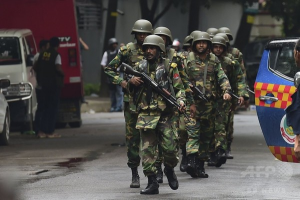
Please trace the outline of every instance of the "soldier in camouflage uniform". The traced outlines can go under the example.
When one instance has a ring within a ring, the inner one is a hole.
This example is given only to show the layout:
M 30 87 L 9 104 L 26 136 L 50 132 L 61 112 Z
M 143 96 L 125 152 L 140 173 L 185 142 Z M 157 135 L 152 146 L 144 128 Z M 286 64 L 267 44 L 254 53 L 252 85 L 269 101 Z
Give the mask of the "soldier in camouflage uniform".
M 128 90 L 135 96 L 137 96 L 136 102 L 138 113 L 136 128 L 140 130 L 142 148 L 143 172 L 148 178 L 148 184 L 146 188 L 140 192 L 143 194 L 159 194 L 158 188 L 159 186 L 156 177 L 157 169 L 155 165 L 158 155 L 158 144 L 160 144 L 165 168 L 164 167 L 164 172 L 167 177 L 170 187 L 175 191 L 179 186 L 177 178 L 174 172 L 174 168 L 178 162 L 178 143 L 177 122 L 177 118 L 173 107 L 169 104 L 157 93 L 153 91 L 149 85 L 143 85 L 142 79 L 138 83 L 134 84 L 134 88 L 130 83 L 131 88 Z M 178 71 L 177 64 L 173 62 L 163 58 L 161 52 L 165 52 L 165 45 L 163 39 L 157 35 L 146 36 L 143 46 L 144 54 L 146 59 L 139 62 L 136 68 L 137 71 L 144 72 L 149 75 L 152 79 L 176 97 L 177 101 L 180 105 L 180 111 L 184 110 L 185 92 L 184 87 Z
M 226 56 L 227 45 L 225 39 L 221 36 L 214 36 L 212 39 L 212 51 L 219 59 L 221 63 L 222 68 L 227 76 L 229 80 L 231 87 L 233 93 L 239 96 L 239 101 L 241 105 L 244 101 L 246 88 L 245 81 L 242 70 L 238 62 L 233 60 Z M 232 101 L 224 101 L 220 96 L 217 100 L 217 108 L 219 112 L 216 118 L 214 136 L 215 136 L 214 149 L 212 156 L 211 154 L 211 159 L 216 158 L 215 165 L 217 167 L 219 167 L 226 162 L 227 139 L 227 135 L 226 133 L 229 120 L 229 114 L 231 111 Z
M 118 76 L 117 69 L 122 62 L 126 63 L 132 66 L 143 59 L 144 54 L 142 50 L 142 45 L 146 36 L 152 34 L 153 30 L 152 25 L 149 21 L 145 20 L 138 20 L 134 23 L 131 34 L 135 34 L 136 43 L 129 43 L 125 46 L 121 47 L 119 52 L 115 58 L 110 62 L 108 66 L 105 70 L 105 72 L 112 80 L 113 84 L 120 84 L 124 88 L 126 88 L 128 79 L 125 74 L 124 79 Z M 130 185 L 131 188 L 139 188 L 140 184 L 138 172 L 137 168 L 140 163 L 140 158 L 139 154 L 140 148 L 140 137 L 139 130 L 135 129 L 137 117 L 137 113 L 135 109 L 135 105 L 131 104 L 133 98 L 129 95 L 127 90 L 124 89 L 124 99 L 123 97 L 124 105 L 124 114 L 126 126 L 126 141 L 128 162 L 127 165 L 131 168 L 132 172 L 132 182 Z M 130 82 L 136 82 L 136 77 L 135 77 L 131 79 L 130 78 Z
M 187 146 L 188 162 L 187 173 L 194 177 L 208 178 L 208 175 L 205 173 L 204 164 L 208 157 L 208 152 L 209 144 L 214 133 L 215 106 L 214 102 L 217 96 L 217 91 L 216 86 L 218 85 L 222 90 L 223 100 L 230 100 L 231 97 L 228 93 L 231 89 L 228 79 L 221 66 L 219 59 L 213 54 L 208 52 L 211 45 L 211 41 L 208 33 L 204 32 L 194 34 L 192 45 L 193 51 L 188 54 L 186 61 L 187 65 L 186 70 L 191 83 L 197 87 L 206 95 L 208 102 L 198 98 L 195 93 L 194 96 L 196 106 L 195 125 L 188 129 L 188 138 Z
M 165 43 L 166 52 L 163 56 L 167 58 L 168 58 L 169 62 L 176 63 L 177 65 L 178 70 L 185 89 L 187 100 L 187 106 L 193 105 L 194 103 L 193 97 L 189 85 L 189 81 L 186 73 L 183 66 L 182 67 L 182 62 L 181 57 L 177 55 L 177 53 L 174 48 L 170 48 L 168 47 L 172 44 L 173 40 L 171 32 L 168 28 L 164 27 L 157 27 L 152 34 L 160 36 L 164 41 Z M 185 131 L 185 127 L 184 116 L 180 114 L 180 118 L 178 115 L 179 124 L 178 128 L 179 138 L 179 144 L 182 151 L 182 155 L 183 155 L 180 166 L 180 170 L 184 172 L 187 164 L 186 153 L 187 132 Z M 156 163 L 157 169 L 158 170 L 157 177 L 159 183 L 163 183 L 163 176 L 162 172 L 161 165 L 163 159 L 160 152 L 160 155 Z M 193 113 L 195 110 L 195 106 L 191 108 Z
M 243 55 L 237 48 L 231 48 L 230 45 L 230 41 L 233 40 L 233 37 L 231 33 L 229 28 L 225 27 L 221 27 L 223 28 L 219 28 L 219 32 L 224 34 L 228 37 L 223 36 L 225 39 L 227 44 L 227 48 L 228 56 L 233 60 L 238 61 L 243 72 L 243 75 L 246 82 L 246 70 L 244 66 Z M 229 117 L 229 123 L 227 128 L 228 130 L 227 142 L 228 140 L 226 155 L 227 159 L 233 159 L 233 155 L 231 153 L 231 146 L 233 139 L 233 134 L 234 130 L 233 125 L 234 117 L 234 113 L 238 103 L 237 102 L 234 98 L 233 100 L 231 110 Z M 248 107 L 249 103 L 249 96 L 248 92 L 245 92 L 246 98 L 244 102 L 245 106 Z

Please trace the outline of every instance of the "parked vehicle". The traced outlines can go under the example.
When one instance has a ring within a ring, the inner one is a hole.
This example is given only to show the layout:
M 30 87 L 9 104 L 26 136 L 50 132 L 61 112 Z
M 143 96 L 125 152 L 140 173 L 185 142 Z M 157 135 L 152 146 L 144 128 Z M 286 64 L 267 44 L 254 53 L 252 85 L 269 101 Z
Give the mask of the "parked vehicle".
M 9 107 L 7 101 L 1 91 L 0 94 L 0 145 L 7 145 L 9 144 L 10 134 L 10 116 Z M 10 81 L 7 79 L 0 79 L 0 90 L 7 88 L 10 84 Z
M 81 72 L 81 67 L 79 43 L 79 38 L 76 20 L 75 4 L 74 0 L 54 0 L 50 1 L 22 0 L 0 0 L 0 18 L 5 20 L 0 20 L 0 28 L 13 29 L 30 29 L 32 32 L 37 43 L 43 39 L 49 39 L 54 36 L 59 37 L 61 42 L 58 51 L 60 53 L 62 60 L 62 68 L 65 75 L 64 82 L 64 86 L 62 90 L 60 104 L 57 121 L 61 126 L 65 126 L 67 123 L 72 127 L 80 127 L 82 122 L 80 109 L 83 96 L 83 92 Z M 33 42 L 29 47 L 29 43 L 25 40 L 19 40 L 20 47 L 27 47 L 20 52 L 20 55 L 25 55 L 24 51 L 28 51 L 28 53 L 34 54 L 35 52 Z M 35 105 L 34 100 L 32 101 L 33 113 Z M 56 9 L 49 9 L 49 4 Z M 24 65 L 25 61 L 23 59 L 22 64 Z M 9 76 L 14 76 L 11 72 Z M 30 52 L 31 48 L 34 52 Z M 31 68 L 27 67 L 28 71 Z M 28 103 L 30 101 L 23 101 Z M 26 44 L 22 44 L 23 41 Z M 18 80 L 22 81 L 23 79 Z
M 295 73 L 299 70 L 294 62 L 293 52 L 295 44 L 298 38 L 286 38 L 284 39 L 279 39 L 271 40 L 266 46 L 263 53 L 254 87 L 255 91 L 255 102 L 257 114 L 264 137 L 269 148 L 273 155 L 279 160 L 287 162 L 298 162 L 294 154 L 293 146 L 295 141 L 295 136 L 291 127 L 288 127 L 286 121 L 286 117 L 284 109 L 292 103 L 291 95 L 296 91 L 293 80 Z

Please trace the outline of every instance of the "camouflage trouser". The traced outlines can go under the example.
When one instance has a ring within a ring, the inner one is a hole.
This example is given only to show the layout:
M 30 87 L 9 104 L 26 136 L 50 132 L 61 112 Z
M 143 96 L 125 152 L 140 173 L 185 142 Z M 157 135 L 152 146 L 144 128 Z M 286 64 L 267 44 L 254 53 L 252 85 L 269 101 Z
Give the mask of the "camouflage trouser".
M 213 149 L 216 150 L 219 148 L 226 150 L 227 148 L 227 131 L 229 115 L 231 104 L 231 102 L 229 101 L 225 101 L 222 99 L 218 99 L 217 102 L 217 106 L 218 112 L 216 113 L 215 128 L 214 133 L 214 137 L 215 139 L 213 143 L 214 143 Z
M 189 125 L 187 130 L 188 132 L 188 141 L 186 146 L 187 148 L 187 155 L 194 153 L 199 153 L 199 159 L 202 160 L 206 160 L 208 159 L 208 155 L 209 145 L 212 138 L 214 134 L 215 109 L 215 106 L 213 101 L 206 102 L 202 100 L 197 100 L 196 103 L 196 107 L 195 124 L 193 125 Z
M 140 148 L 140 135 L 139 130 L 135 128 L 137 120 L 137 117 L 138 115 L 131 112 L 129 108 L 129 103 L 127 102 L 125 102 L 124 107 L 124 113 L 126 128 L 126 139 L 127 153 L 128 161 L 127 165 L 131 168 L 134 168 L 139 166 L 140 162 L 140 158 L 139 154 Z
M 235 111 L 233 109 L 231 112 L 230 110 L 229 119 L 229 123 L 227 127 L 227 141 L 228 143 L 232 143 L 233 139 L 234 125 L 234 115 Z
M 176 117 L 172 115 L 167 115 L 169 116 L 164 116 L 160 117 L 159 121 L 156 127 L 156 129 L 152 129 L 140 130 L 142 146 L 142 159 L 143 171 L 146 176 L 156 174 L 157 171 L 155 165 L 158 155 L 158 144 L 160 144 L 164 165 L 173 168 L 176 166 L 179 160 L 178 153 L 178 136 L 176 128 Z

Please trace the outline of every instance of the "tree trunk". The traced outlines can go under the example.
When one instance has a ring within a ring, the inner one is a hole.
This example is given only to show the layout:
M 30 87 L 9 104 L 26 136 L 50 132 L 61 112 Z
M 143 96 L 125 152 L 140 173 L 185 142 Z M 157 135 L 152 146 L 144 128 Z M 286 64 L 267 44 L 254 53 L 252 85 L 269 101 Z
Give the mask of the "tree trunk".
M 118 0 L 109 0 L 107 14 L 107 19 L 105 31 L 105 35 L 103 45 L 103 54 L 108 48 L 108 41 L 110 38 L 115 37 L 116 22 L 117 16 L 117 8 Z M 101 68 L 100 73 L 100 92 L 99 96 L 102 97 L 109 97 L 109 90 L 106 81 L 106 75 L 104 72 L 103 68 Z
M 198 30 L 199 26 L 199 13 L 201 2 L 201 0 L 191 0 L 190 4 L 189 15 L 188 34 L 187 32 L 187 35 L 189 35 L 192 31 L 197 30 Z

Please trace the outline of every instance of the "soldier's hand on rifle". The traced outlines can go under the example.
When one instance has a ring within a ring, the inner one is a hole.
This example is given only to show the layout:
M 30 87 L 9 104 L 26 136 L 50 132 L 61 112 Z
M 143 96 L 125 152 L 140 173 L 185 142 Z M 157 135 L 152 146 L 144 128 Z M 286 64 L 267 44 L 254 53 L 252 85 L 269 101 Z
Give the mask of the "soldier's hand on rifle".
M 133 77 L 130 79 L 130 83 L 136 86 L 138 86 L 143 83 L 143 82 L 140 77 Z
M 226 100 L 230 100 L 231 99 L 231 95 L 227 93 L 226 92 L 223 96 L 223 99 Z
M 195 117 L 196 109 L 195 103 L 194 105 L 193 103 L 190 107 L 190 117 L 193 118 Z
M 240 106 L 244 104 L 244 102 L 245 102 L 243 97 L 239 97 L 239 98 L 238 102 Z
M 127 85 L 127 81 L 123 80 L 120 85 L 121 85 L 122 88 L 126 88 Z
M 184 112 L 186 108 L 186 107 L 183 101 L 180 101 L 180 106 L 179 110 L 180 112 Z

